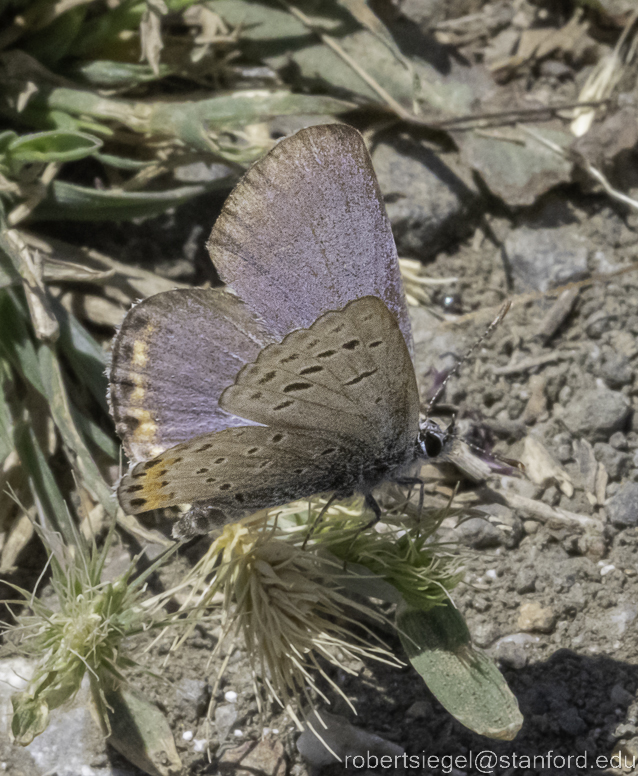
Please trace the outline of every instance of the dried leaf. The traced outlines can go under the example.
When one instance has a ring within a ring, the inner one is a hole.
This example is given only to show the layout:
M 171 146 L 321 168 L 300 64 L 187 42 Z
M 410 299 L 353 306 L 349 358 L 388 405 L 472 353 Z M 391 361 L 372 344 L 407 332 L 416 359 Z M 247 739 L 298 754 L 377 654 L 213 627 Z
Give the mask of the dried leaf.
M 540 196 L 556 185 L 570 180 L 573 166 L 572 162 L 548 148 L 527 134 L 514 129 L 500 128 L 498 135 L 488 135 L 477 131 L 457 137 L 462 156 L 468 165 L 482 176 L 488 188 L 508 205 L 515 206 L 531 205 Z M 537 134 L 566 149 L 572 142 L 570 135 L 560 129 L 549 129 L 545 127 L 534 127 Z
M 163 0 L 146 0 L 146 7 L 140 23 L 140 33 L 141 59 L 147 61 L 151 67 L 155 75 L 159 75 L 159 57 L 164 45 L 161 36 L 161 16 L 168 14 L 168 9 Z
M 13 229 L 5 232 L 7 243 L 13 249 L 9 255 L 14 261 L 19 262 L 17 267 L 23 280 L 23 286 L 28 305 L 35 334 L 41 341 L 51 343 L 56 341 L 59 336 L 59 324 L 51 308 L 51 301 L 42 279 L 42 259 L 37 251 L 31 252 L 22 239 L 20 233 Z
M 563 493 L 569 498 L 573 496 L 574 486 L 567 472 L 552 456 L 540 440 L 532 436 L 527 436 L 524 443 L 524 448 L 521 460 L 525 467 L 526 474 L 531 481 L 546 487 L 550 484 L 556 484 Z

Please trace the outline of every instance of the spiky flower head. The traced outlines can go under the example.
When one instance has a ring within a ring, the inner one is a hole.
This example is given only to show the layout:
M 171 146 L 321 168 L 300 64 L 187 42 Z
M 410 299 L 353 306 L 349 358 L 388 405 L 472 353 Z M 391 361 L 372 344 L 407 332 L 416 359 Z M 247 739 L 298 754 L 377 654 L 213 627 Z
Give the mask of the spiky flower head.
M 435 557 L 434 548 L 426 548 L 427 536 L 384 534 L 361 530 L 368 523 L 360 501 L 328 508 L 321 526 L 312 531 L 308 542 L 308 526 L 314 522 L 324 501 L 308 512 L 308 503 L 299 503 L 226 526 L 182 584 L 190 591 L 182 609 L 188 612 L 189 629 L 182 639 L 203 619 L 208 618 L 218 602 L 217 616 L 222 620 L 222 636 L 216 649 L 220 649 L 224 640 L 242 633 L 256 681 L 261 680 L 271 700 L 276 700 L 296 719 L 294 708 L 313 707 L 316 696 L 326 699 L 316 683 L 321 675 L 338 694 L 342 692 L 322 668 L 321 660 L 348 672 L 348 658 L 372 659 L 399 664 L 394 655 L 384 647 L 369 625 L 384 619 L 379 610 L 352 596 L 363 579 L 368 592 L 374 595 L 375 582 L 392 589 L 395 602 L 403 593 L 431 606 L 446 598 L 448 589 L 458 578 L 458 569 Z

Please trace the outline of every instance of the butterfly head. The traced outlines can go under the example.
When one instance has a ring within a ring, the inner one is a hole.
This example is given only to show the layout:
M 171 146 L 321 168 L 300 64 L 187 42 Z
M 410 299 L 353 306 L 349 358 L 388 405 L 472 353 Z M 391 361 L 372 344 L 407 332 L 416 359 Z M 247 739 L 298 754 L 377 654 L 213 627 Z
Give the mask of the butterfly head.
M 432 420 L 426 419 L 420 421 L 416 445 L 418 458 L 431 459 L 438 457 L 443 451 L 445 445 L 449 438 L 449 433 Z

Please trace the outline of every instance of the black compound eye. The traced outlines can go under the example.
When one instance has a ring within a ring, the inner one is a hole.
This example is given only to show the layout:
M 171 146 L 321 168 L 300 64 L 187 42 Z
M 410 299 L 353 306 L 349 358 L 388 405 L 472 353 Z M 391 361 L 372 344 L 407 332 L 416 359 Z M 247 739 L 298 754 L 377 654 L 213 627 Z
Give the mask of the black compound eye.
M 426 453 L 429 458 L 435 458 L 439 456 L 443 449 L 443 443 L 441 438 L 437 435 L 430 432 L 425 432 L 423 435 L 423 442 Z

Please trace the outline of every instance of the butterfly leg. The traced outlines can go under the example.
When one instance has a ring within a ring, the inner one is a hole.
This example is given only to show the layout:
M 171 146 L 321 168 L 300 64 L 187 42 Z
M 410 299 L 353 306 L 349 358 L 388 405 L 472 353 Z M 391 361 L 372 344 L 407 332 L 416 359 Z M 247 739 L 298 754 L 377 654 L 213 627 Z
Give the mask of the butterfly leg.
M 333 502 L 337 499 L 339 495 L 337 492 L 333 492 L 321 510 L 319 514 L 312 524 L 305 538 L 301 549 L 305 550 L 308 541 L 319 525 L 323 520 L 326 512 Z
M 356 530 L 352 539 L 348 553 L 351 551 L 359 535 L 373 526 L 380 521 L 382 516 L 381 509 L 378 503 L 374 498 L 370 492 L 365 495 L 365 505 L 374 512 L 375 517 L 363 526 L 357 529 Z M 347 567 L 347 559 L 345 559 L 343 568 L 345 573 Z
M 413 486 L 418 485 L 419 490 L 418 518 L 420 521 L 424 503 L 424 495 L 425 483 L 419 477 L 406 477 L 395 480 L 396 483 L 400 485 L 408 486 L 412 489 Z M 410 489 L 409 498 L 411 498 L 412 492 Z

